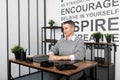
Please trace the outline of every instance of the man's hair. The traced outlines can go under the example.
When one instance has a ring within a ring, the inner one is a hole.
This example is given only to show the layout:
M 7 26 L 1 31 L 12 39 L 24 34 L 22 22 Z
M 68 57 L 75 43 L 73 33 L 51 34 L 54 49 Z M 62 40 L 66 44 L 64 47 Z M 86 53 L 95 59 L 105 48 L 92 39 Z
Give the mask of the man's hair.
M 69 24 L 74 27 L 75 27 L 75 23 L 71 20 L 70 20 L 63 22 L 62 26 L 64 24 Z

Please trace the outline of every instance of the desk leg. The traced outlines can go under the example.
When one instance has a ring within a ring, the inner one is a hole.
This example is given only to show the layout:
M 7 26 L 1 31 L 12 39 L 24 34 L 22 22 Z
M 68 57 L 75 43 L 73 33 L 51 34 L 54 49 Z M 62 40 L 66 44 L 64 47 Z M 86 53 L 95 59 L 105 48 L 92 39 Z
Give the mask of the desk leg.
M 97 80 L 97 66 L 95 66 L 95 67 L 90 69 L 90 75 L 93 80 Z
M 95 80 L 97 80 L 97 66 L 95 66 L 95 74 L 94 72 L 95 76 Z
M 8 65 L 8 80 L 11 80 L 11 62 L 9 60 Z
M 70 80 L 70 77 L 68 76 L 66 76 L 66 80 Z
M 93 76 L 94 72 L 94 69 L 92 67 L 90 70 L 90 76 L 93 80 L 94 78 L 94 74 Z
M 41 69 L 41 80 L 43 80 L 43 71 Z

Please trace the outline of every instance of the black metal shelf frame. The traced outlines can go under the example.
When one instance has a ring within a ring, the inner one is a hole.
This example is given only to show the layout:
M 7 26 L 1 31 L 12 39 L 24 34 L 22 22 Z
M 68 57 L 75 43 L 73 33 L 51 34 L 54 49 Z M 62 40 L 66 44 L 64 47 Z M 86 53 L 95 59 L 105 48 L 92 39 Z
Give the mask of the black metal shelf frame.
M 105 67 L 107 68 L 107 74 L 108 72 L 107 77 L 108 79 L 106 80 L 110 80 L 110 66 L 114 66 L 114 80 L 115 80 L 115 65 L 116 63 L 115 64 L 116 60 L 115 62 L 116 58 L 117 45 L 114 43 L 108 43 L 102 42 L 98 43 L 94 42 L 85 42 L 86 49 L 88 49 L 92 52 L 89 53 L 91 53 L 91 57 L 90 60 L 95 61 L 99 62 L 98 63 L 98 66 Z M 102 50 L 104 50 L 104 54 L 105 56 L 106 54 L 106 58 L 104 55 L 104 58 L 103 57 L 100 61 L 99 58 L 101 58 L 102 52 L 103 54 Z M 95 58 L 95 54 L 96 54 L 98 59 L 96 59 Z M 110 56 L 112 55 L 113 53 L 113 56 Z M 112 58 L 113 57 L 113 60 Z
M 42 29 L 41 34 L 42 39 L 41 37 L 42 41 L 42 54 L 45 54 L 46 56 L 46 52 L 47 48 L 45 47 L 47 47 L 47 43 L 51 43 L 49 44 L 54 45 L 57 41 L 55 35 L 56 37 L 55 33 L 56 35 L 56 29 L 61 29 L 61 30 L 63 29 L 59 26 L 45 26 L 47 27 L 42 27 L 41 31 Z M 46 34 L 47 31 L 45 30 L 50 30 L 50 37 L 51 38 L 47 39 L 47 32 Z

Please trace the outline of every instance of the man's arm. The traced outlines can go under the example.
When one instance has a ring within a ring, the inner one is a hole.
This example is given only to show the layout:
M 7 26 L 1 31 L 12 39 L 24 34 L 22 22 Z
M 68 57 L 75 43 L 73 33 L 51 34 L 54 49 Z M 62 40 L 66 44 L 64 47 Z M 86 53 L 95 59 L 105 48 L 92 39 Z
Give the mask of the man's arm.
M 74 54 L 75 60 L 83 60 L 84 59 L 86 50 L 85 51 L 84 41 L 83 40 L 79 38 L 79 39 L 76 46 Z
M 70 60 L 70 56 L 58 56 L 54 55 L 54 52 L 53 54 L 49 54 L 49 60 L 53 60 L 51 61 L 56 60 Z

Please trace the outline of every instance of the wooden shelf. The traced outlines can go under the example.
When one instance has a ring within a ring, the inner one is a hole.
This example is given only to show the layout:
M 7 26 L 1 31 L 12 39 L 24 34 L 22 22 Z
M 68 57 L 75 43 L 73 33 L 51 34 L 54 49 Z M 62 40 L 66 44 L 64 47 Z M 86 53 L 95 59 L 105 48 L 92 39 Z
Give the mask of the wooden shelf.
M 102 42 L 84 42 L 84 44 L 90 44 L 103 45 L 112 45 L 116 43 L 112 43 Z
M 103 64 L 99 63 L 96 61 L 93 61 L 98 63 L 98 66 L 103 67 L 107 67 L 115 65 L 114 63 L 108 64 Z M 86 59 L 86 61 L 90 61 L 92 60 Z
M 52 39 L 47 39 L 44 41 L 43 42 L 55 43 L 59 40 L 54 39 L 56 40 Z
M 43 27 L 41 28 L 48 29 L 60 29 L 62 27 L 56 26 L 46 26 L 48 27 Z
M 108 67 L 114 65 L 113 63 L 109 64 L 98 64 L 98 66 L 104 67 Z

